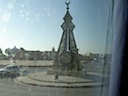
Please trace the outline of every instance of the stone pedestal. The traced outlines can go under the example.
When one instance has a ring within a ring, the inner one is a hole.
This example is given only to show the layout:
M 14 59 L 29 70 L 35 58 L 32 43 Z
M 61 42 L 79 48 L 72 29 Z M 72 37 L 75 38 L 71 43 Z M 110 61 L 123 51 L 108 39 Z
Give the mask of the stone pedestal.
M 56 73 L 59 77 L 60 75 L 63 76 L 67 76 L 80 77 L 85 77 L 87 73 L 86 71 L 62 71 L 61 69 L 61 71 L 50 69 L 52 70 L 48 70 L 47 73 L 47 74 L 52 75 L 56 75 Z

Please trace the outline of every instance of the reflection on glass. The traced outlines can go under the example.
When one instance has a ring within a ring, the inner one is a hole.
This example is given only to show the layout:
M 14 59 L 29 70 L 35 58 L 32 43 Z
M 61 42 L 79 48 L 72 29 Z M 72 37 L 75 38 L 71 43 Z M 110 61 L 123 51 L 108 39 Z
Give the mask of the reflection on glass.
M 2 86 L 0 89 L 0 93 L 4 95 L 1 96 L 8 96 L 9 94 L 19 96 L 73 96 L 71 95 L 78 96 L 102 96 L 100 95 L 107 96 L 108 89 L 110 69 L 112 41 L 113 34 L 112 19 L 112 14 L 113 6 L 111 0 L 105 1 L 107 0 L 83 0 L 79 1 L 67 0 L 10 0 L 6 1 L 2 0 L 0 2 L 0 66 L 0 86 Z M 4 68 L 9 65 L 16 66 L 19 68 L 18 72 L 13 70 L 13 71 Z M 13 76 L 13 72 L 18 74 L 18 76 Z

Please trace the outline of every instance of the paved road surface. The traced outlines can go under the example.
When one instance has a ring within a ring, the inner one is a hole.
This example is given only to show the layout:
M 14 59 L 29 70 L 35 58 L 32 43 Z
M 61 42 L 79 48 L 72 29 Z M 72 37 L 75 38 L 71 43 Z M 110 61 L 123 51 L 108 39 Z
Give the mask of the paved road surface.
M 100 96 L 100 88 L 58 88 L 46 87 L 42 87 L 27 85 L 22 85 L 15 83 L 13 79 L 9 79 L 5 78 L 6 79 L 0 79 L 0 96 Z
M 19 60 L 15 60 L 15 62 L 14 64 L 14 60 L 0 60 L 0 64 L 1 66 L 6 65 L 12 64 L 20 66 L 27 66 L 25 67 L 29 66 L 33 67 L 37 67 L 40 66 L 38 67 L 43 66 L 53 66 L 54 61 L 52 60 L 21 60 L 23 61 Z

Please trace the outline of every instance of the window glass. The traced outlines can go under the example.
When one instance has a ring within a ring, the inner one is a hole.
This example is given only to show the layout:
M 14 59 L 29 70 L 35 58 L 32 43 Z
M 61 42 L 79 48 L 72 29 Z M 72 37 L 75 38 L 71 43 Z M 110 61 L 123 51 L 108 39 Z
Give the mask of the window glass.
M 113 4 L 112 0 L 48 0 L 0 0 L 0 87 L 0 93 L 4 96 L 68 96 L 107 96 L 108 92 L 109 82 L 110 69 L 111 57 L 112 41 L 113 37 Z

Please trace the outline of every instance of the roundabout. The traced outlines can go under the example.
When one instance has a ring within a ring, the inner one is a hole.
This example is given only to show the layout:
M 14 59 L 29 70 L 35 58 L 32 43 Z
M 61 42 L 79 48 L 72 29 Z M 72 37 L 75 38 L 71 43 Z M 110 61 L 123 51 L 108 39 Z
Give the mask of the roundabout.
M 52 87 L 67 88 L 74 88 L 89 87 L 101 87 L 102 85 L 103 84 L 99 81 L 95 81 L 89 78 L 90 79 L 86 78 L 75 77 L 69 76 L 59 76 L 59 78 L 57 79 L 55 79 L 54 75 L 49 75 L 45 72 L 37 72 L 39 73 L 34 73 L 30 74 L 27 76 L 22 76 L 15 79 L 16 82 L 20 84 L 23 83 L 21 84 L 31 85 L 45 87 Z

